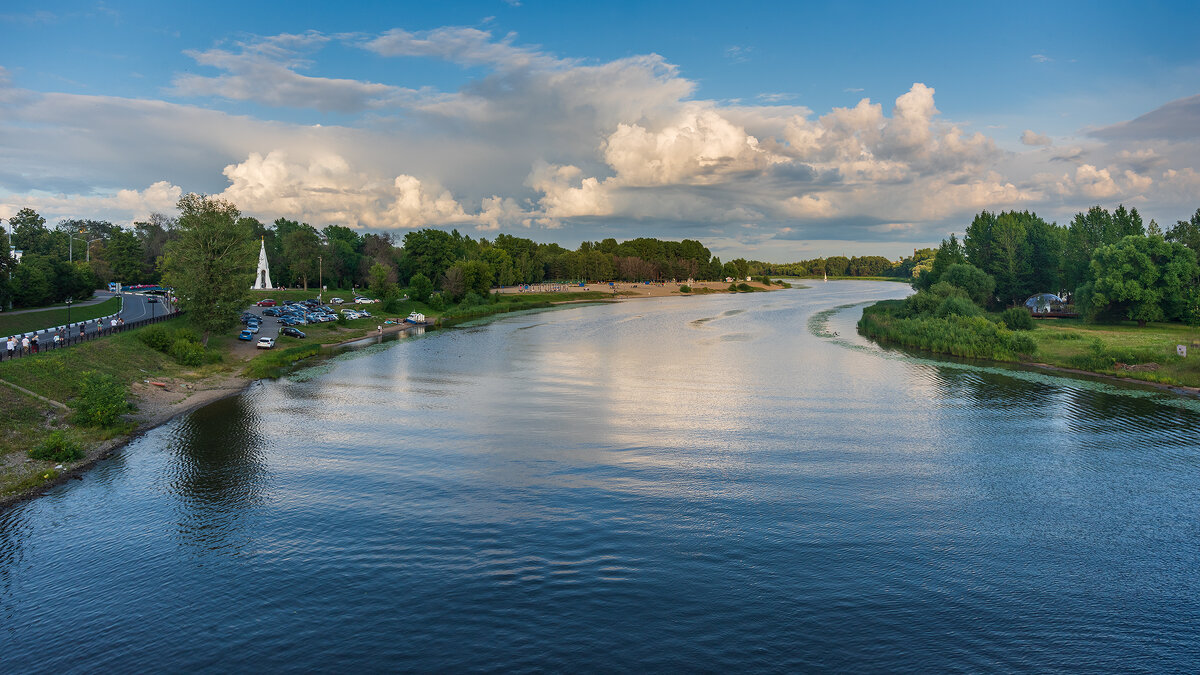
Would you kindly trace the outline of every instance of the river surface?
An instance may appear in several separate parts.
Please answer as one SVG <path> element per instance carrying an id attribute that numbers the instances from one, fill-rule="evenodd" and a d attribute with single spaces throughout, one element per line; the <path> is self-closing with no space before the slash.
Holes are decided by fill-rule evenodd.
<path id="1" fill-rule="evenodd" d="M 0 514 L 0 672 L 132 672 L 569 670 L 702 671 L 1192 671 L 1200 668 L 1200 411 L 1198 401 L 1089 381 L 917 357 L 874 347 L 853 332 L 860 308 L 835 307 L 908 293 L 902 284 L 819 281 L 813 288 L 771 293 L 645 300 L 528 314 L 372 346 L 188 414 L 143 436 L 83 477 Z"/>

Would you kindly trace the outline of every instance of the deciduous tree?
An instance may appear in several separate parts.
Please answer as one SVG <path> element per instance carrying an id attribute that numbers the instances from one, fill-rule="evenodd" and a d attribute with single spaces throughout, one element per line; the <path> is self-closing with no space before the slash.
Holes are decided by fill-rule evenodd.
<path id="1" fill-rule="evenodd" d="M 182 309 L 186 310 L 191 320 L 202 331 L 202 343 L 206 345 L 212 333 L 227 330 L 237 324 L 240 312 L 248 305 L 257 259 L 256 243 L 245 226 L 238 221 L 239 211 L 235 205 L 219 198 L 196 194 L 182 196 L 178 204 L 181 214 L 178 224 L 179 238 L 167 244 L 162 262 L 164 282 L 173 287 Z"/>

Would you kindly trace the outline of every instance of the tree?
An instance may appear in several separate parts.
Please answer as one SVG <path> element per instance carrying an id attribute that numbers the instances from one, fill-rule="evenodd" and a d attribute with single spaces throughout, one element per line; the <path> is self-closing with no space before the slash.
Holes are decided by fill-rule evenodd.
<path id="1" fill-rule="evenodd" d="M 395 276 L 395 271 L 388 266 L 381 263 L 374 263 L 369 271 L 369 287 L 379 298 L 388 299 L 394 297 L 396 293 L 394 280 Z"/>
<path id="2" fill-rule="evenodd" d="M 412 298 L 420 302 L 427 302 L 433 290 L 433 282 L 420 272 L 411 277 L 410 284 L 412 291 Z"/>
<path id="3" fill-rule="evenodd" d="M 987 306 L 995 286 L 995 280 L 988 274 L 970 264 L 960 263 L 950 266 L 941 276 L 940 280 L 965 291 L 972 301 L 978 305 Z"/>
<path id="4" fill-rule="evenodd" d="M 142 282 L 144 253 L 141 243 L 133 232 L 118 229 L 110 235 L 103 245 L 101 256 L 108 265 L 110 274 L 112 278 L 127 285 Z"/>
<path id="5" fill-rule="evenodd" d="M 966 263 L 966 258 L 963 247 L 952 233 L 948 240 L 944 239 L 934 255 L 929 270 L 914 279 L 914 287 L 918 289 L 926 289 L 941 280 L 946 271 L 952 266 Z"/>
<path id="6" fill-rule="evenodd" d="M 1083 287 L 1080 295 L 1088 299 L 1088 312 L 1091 317 L 1110 315 L 1135 320 L 1143 327 L 1149 321 L 1182 319 L 1187 314 L 1190 296 L 1197 283 L 1198 272 L 1195 253 L 1181 244 L 1169 242 L 1162 238 L 1130 235 L 1117 244 L 1100 247 L 1095 251 L 1091 264 L 1092 280 Z"/>
<path id="7" fill-rule="evenodd" d="M 1029 295 L 1025 282 L 1030 272 L 1029 257 L 1029 249 L 1026 239 L 1027 231 L 1025 225 L 1026 218 L 1015 212 L 1004 212 L 998 217 L 992 230 L 993 252 L 992 269 L 984 269 L 995 278 L 997 299 L 1004 304 L 1013 304 Z"/>
<path id="8" fill-rule="evenodd" d="M 162 263 L 164 282 L 173 287 L 182 309 L 187 311 L 191 320 L 202 332 L 202 344 L 207 345 L 211 333 L 227 330 L 237 324 L 239 315 L 248 304 L 257 258 L 257 251 L 252 237 L 244 225 L 238 222 L 239 212 L 235 205 L 220 198 L 191 193 L 183 196 L 177 204 L 182 214 L 178 222 L 179 238 L 167 244 Z"/>
<path id="9" fill-rule="evenodd" d="M 283 245 L 283 255 L 287 261 L 293 275 L 293 279 L 299 279 L 307 292 L 309 279 L 317 279 L 318 275 L 323 272 L 319 263 L 318 258 L 321 254 L 319 238 L 315 230 L 305 224 L 284 236 Z"/>
<path id="10" fill-rule="evenodd" d="M 1197 209 L 1196 213 L 1192 215 L 1190 219 L 1186 221 L 1178 221 L 1176 225 L 1166 233 L 1165 238 L 1167 241 L 1180 243 L 1185 245 L 1190 249 L 1200 255 L 1200 209 Z"/>

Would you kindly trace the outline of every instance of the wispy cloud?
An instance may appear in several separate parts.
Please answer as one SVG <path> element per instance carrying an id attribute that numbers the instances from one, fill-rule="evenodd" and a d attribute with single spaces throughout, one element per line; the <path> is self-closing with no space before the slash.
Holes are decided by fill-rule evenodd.
<path id="1" fill-rule="evenodd" d="M 724 50 L 724 57 L 734 63 L 742 63 L 749 60 L 749 56 L 753 49 L 752 47 L 736 45 L 732 45 Z"/>
<path id="2" fill-rule="evenodd" d="M 1046 55 L 1038 53 L 1030 56 L 1031 59 L 1037 62 L 1042 63 L 1050 62 L 1054 61 L 1054 59 Z"/>
<path id="3" fill-rule="evenodd" d="M 782 92 L 774 92 L 770 93 L 761 93 L 754 97 L 758 100 L 768 104 L 772 104 L 795 100 L 798 96 L 797 94 Z"/>
<path id="4" fill-rule="evenodd" d="M 860 93 L 864 91 L 864 88 L 858 87 L 860 88 L 847 88 L 843 89 L 843 92 L 848 93 Z"/>

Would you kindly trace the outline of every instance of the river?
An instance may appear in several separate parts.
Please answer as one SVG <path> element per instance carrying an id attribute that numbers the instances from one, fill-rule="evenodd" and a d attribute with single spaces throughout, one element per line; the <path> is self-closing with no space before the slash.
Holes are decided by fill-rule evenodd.
<path id="1" fill-rule="evenodd" d="M 907 294 L 905 286 L 880 282 L 817 282 L 813 288 L 768 293 L 640 300 L 515 316 L 364 348 L 186 415 L 144 435 L 83 477 L 0 513 L 0 672 L 113 672 L 580 670 L 1195 671 L 1200 656 L 1200 405 L 1196 400 L 1097 382 L 920 357 L 876 347 L 856 335 L 857 303 Z"/>

